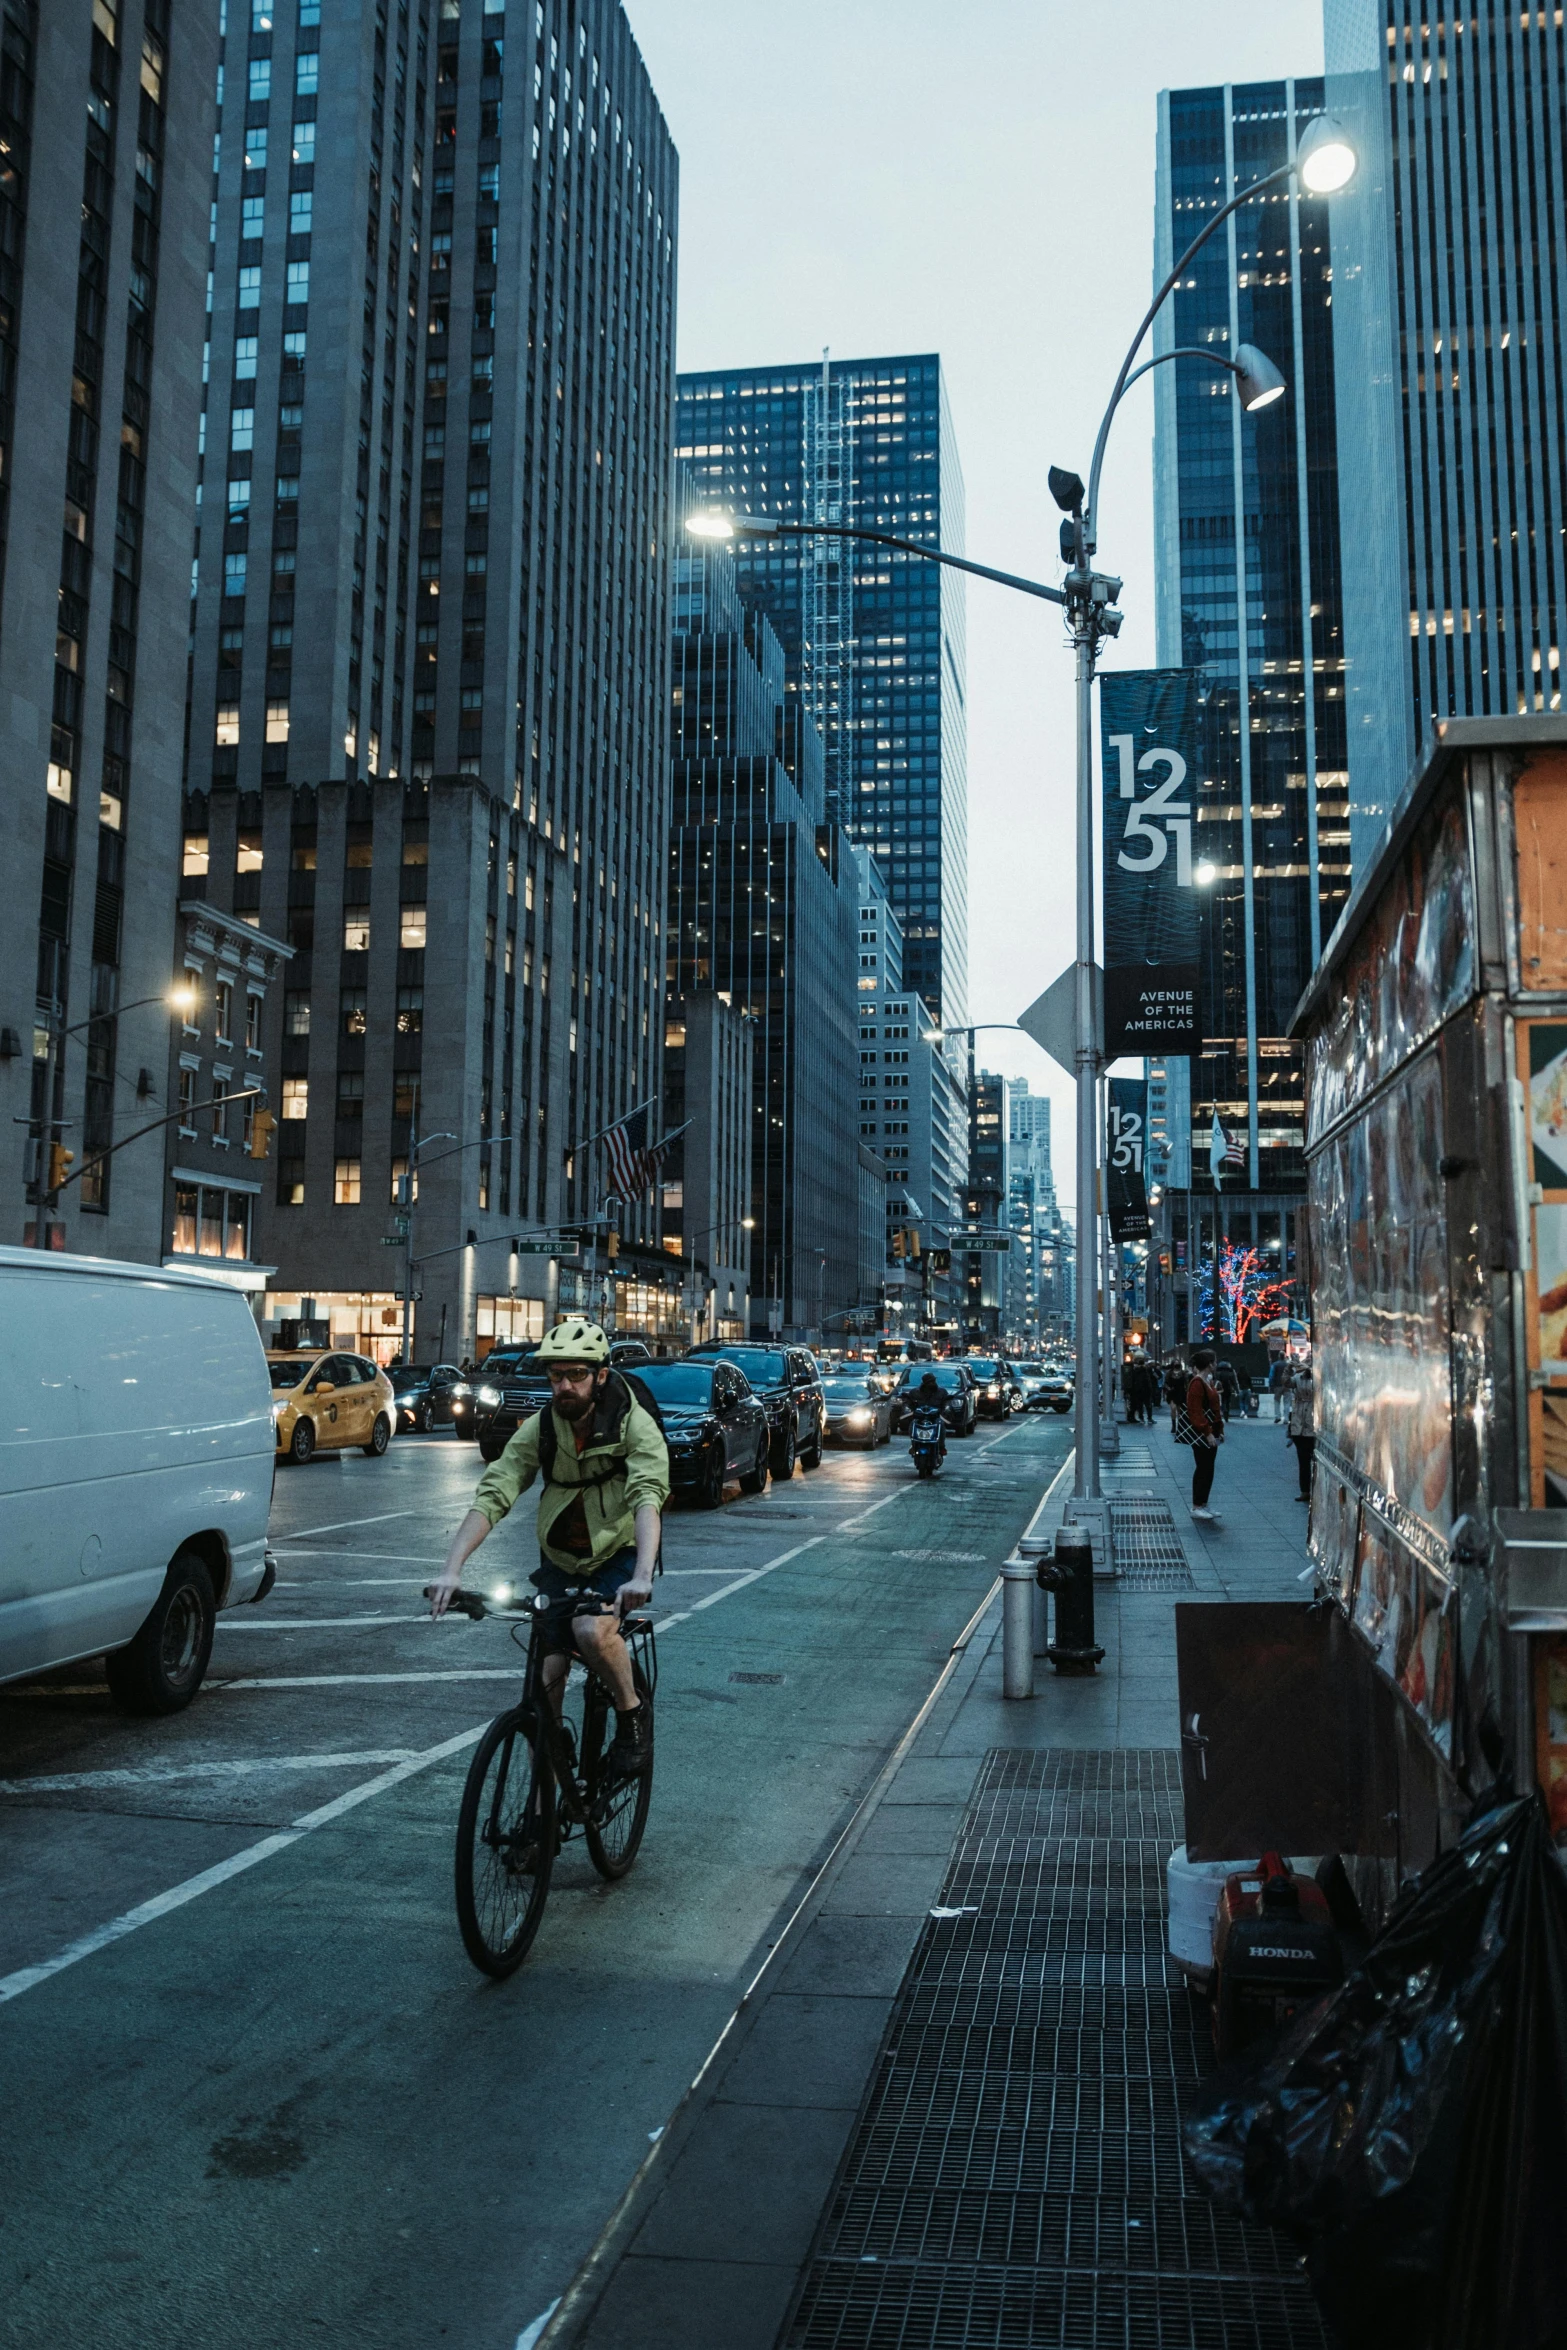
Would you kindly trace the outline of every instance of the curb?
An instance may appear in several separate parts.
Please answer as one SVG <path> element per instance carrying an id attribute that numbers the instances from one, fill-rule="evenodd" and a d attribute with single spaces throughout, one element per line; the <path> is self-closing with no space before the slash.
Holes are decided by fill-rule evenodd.
<path id="1" fill-rule="evenodd" d="M 999 1574 L 954 1643 L 935 1683 L 836 1840 L 648 2154 L 643 2159 L 625 2191 L 536 2340 L 536 2350 L 573 2350 L 591 2320 L 614 2271 L 662 2187 L 664 2173 L 690 2138 L 772 1992 L 774 1984 L 864 1834 L 911 1749 L 1003 1588 Z"/>

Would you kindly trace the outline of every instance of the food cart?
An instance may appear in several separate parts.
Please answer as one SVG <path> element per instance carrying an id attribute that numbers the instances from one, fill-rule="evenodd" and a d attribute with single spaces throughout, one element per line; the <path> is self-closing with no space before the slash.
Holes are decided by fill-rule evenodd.
<path id="1" fill-rule="evenodd" d="M 1445 723 L 1344 911 L 1294 1020 L 1306 1043 L 1307 1271 L 1312 1299 L 1319 1419 L 1310 1543 L 1340 1685 L 1358 1684 L 1360 1789 L 1343 1849 L 1384 1856 L 1383 1889 L 1429 1859 L 1474 1797 L 1503 1774 L 1544 1786 L 1557 1836 L 1567 1842 L 1567 716 L 1542 715 Z"/>

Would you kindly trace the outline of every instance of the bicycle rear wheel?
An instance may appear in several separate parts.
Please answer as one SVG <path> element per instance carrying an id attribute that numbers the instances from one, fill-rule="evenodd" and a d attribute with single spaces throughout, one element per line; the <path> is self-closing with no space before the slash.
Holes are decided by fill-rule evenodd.
<path id="1" fill-rule="evenodd" d="M 524 1959 L 542 1920 L 556 1849 L 556 1788 L 541 1740 L 529 1736 L 520 1713 L 514 1710 L 492 1723 L 476 1747 L 460 1806 L 456 1853 L 456 1903 L 463 1944 L 475 1967 L 498 1980 L 510 1975 Z"/>
<path id="2" fill-rule="evenodd" d="M 629 1872 L 642 1840 L 650 1807 L 653 1762 L 635 1778 L 610 1779 L 607 1769 L 608 1750 L 614 1735 L 615 1714 L 604 1693 L 595 1686 L 589 1693 L 584 1711 L 581 1753 L 583 1778 L 588 1794 L 585 1837 L 590 1858 L 599 1874 L 612 1882 Z M 651 1710 L 653 1699 L 640 1663 L 633 1663 L 634 1683 L 640 1702 Z"/>

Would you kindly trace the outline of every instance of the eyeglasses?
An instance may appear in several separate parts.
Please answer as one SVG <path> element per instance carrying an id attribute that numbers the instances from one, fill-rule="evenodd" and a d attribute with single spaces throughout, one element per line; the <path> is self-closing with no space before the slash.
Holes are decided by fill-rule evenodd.
<path id="1" fill-rule="evenodd" d="M 567 1366 L 550 1366 L 547 1375 L 552 1385 L 560 1383 L 575 1384 L 590 1380 L 595 1376 L 595 1367 L 588 1364 Z"/>

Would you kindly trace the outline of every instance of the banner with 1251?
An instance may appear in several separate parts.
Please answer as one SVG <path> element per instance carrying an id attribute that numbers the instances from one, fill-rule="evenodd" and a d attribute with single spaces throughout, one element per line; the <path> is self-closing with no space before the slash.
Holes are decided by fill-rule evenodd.
<path id="1" fill-rule="evenodd" d="M 1195 878 L 1194 833 L 1200 758 L 1197 676 L 1191 669 L 1107 673 L 1099 682 L 1102 746 L 1105 1050 L 1107 1060 L 1128 1054 L 1198 1053 L 1199 896 Z"/>

